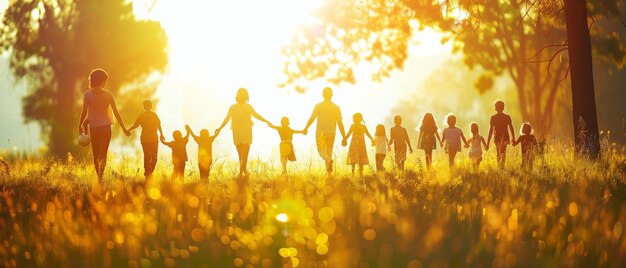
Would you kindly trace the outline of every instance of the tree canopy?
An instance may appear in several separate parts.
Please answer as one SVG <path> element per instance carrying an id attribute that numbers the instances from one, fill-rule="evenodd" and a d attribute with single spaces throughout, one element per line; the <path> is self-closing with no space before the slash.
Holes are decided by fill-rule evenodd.
<path id="1" fill-rule="evenodd" d="M 23 112 L 26 122 L 38 122 L 42 127 L 43 134 L 47 134 L 47 141 L 51 153 L 58 156 L 76 152 L 74 138 L 77 134 L 78 106 L 81 89 L 87 89 L 87 77 L 91 69 L 102 68 L 109 72 L 110 77 L 107 89 L 115 93 L 133 85 L 141 91 L 122 95 L 120 99 L 147 97 L 152 93 L 149 87 L 137 87 L 151 74 L 164 70 L 168 63 L 167 50 L 167 38 L 159 22 L 136 20 L 131 2 L 123 0 L 17 0 L 11 2 L 4 14 L 0 28 L 0 52 L 10 52 L 10 67 L 15 77 L 28 82 L 29 90 L 23 101 Z"/>

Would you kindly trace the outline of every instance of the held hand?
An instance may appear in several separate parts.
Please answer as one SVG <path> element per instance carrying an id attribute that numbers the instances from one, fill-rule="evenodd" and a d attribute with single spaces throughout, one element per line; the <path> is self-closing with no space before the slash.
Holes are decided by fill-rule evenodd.
<path id="1" fill-rule="evenodd" d="M 81 127 L 78 128 L 79 133 L 79 137 L 80 135 L 84 135 L 82 134 L 86 132 L 82 130 L 84 129 Z"/>
<path id="2" fill-rule="evenodd" d="M 160 141 L 164 141 L 165 139 L 166 138 L 162 135 L 160 135 L 160 138 L 159 136 Z"/>
<path id="3" fill-rule="evenodd" d="M 308 134 L 308 130 L 306 128 L 302 130 L 303 134 L 306 135 Z"/>
<path id="4" fill-rule="evenodd" d="M 185 128 L 188 132 L 189 131 L 191 130 L 190 126 L 187 124 L 186 123 Z"/>
<path id="5" fill-rule="evenodd" d="M 411 148 L 409 148 L 409 152 L 412 154 L 413 153 L 413 149 Z"/>
<path id="6" fill-rule="evenodd" d="M 124 134 L 128 137 L 132 136 L 131 135 L 131 132 L 128 130 L 124 130 Z"/>
<path id="7" fill-rule="evenodd" d="M 372 139 L 371 144 L 372 146 L 376 146 L 376 142 L 373 140 Z"/>
<path id="8" fill-rule="evenodd" d="M 215 130 L 215 134 L 213 135 L 218 135 L 219 134 L 221 129 L 220 130 L 219 128 Z"/>
<path id="9" fill-rule="evenodd" d="M 343 147 L 347 146 L 347 140 L 344 138 L 342 141 L 342 145 Z"/>

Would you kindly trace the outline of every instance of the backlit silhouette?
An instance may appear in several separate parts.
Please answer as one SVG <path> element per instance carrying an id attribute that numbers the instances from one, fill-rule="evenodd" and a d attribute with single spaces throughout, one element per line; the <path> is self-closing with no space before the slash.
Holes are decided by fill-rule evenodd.
<path id="1" fill-rule="evenodd" d="M 163 144 L 171 148 L 172 152 L 172 157 L 173 171 L 171 177 L 172 181 L 180 178 L 182 180 L 184 177 L 184 173 L 188 156 L 186 147 L 190 134 L 189 129 L 184 137 L 183 137 L 181 132 L 178 130 L 173 131 L 173 140 L 169 142 L 162 138 L 161 141 Z M 186 128 L 188 129 L 188 125 Z"/>
<path id="2" fill-rule="evenodd" d="M 537 151 L 538 145 L 536 137 L 532 133 L 533 130 L 531 124 L 526 122 L 521 125 L 520 135 L 517 140 L 513 142 L 514 147 L 521 142 L 522 160 L 522 167 L 528 169 L 532 169 L 534 158 L 534 156 Z"/>
<path id="3" fill-rule="evenodd" d="M 293 134 L 304 134 L 304 130 L 294 130 L 290 128 L 289 118 L 283 117 L 281 120 L 281 126 L 270 126 L 277 131 L 280 137 L 281 141 L 279 146 L 280 154 L 280 158 L 283 170 L 282 173 L 287 175 L 287 161 L 296 161 L 295 150 L 292 142 Z"/>
<path id="4" fill-rule="evenodd" d="M 236 103 L 230 107 L 226 116 L 219 128 L 215 131 L 217 136 L 228 122 L 231 122 L 231 126 L 233 142 L 236 147 L 239 157 L 239 176 L 243 176 L 248 174 L 247 168 L 248 156 L 252 142 L 252 117 L 264 122 L 271 127 L 271 123 L 258 114 L 252 106 L 248 104 L 249 98 L 248 91 L 244 88 L 240 88 L 237 93 L 236 98 Z"/>
<path id="5" fill-rule="evenodd" d="M 479 132 L 479 128 L 478 124 L 474 122 L 470 125 L 472 136 L 468 141 L 469 147 L 468 155 L 476 169 L 478 168 L 483 158 L 483 153 L 482 149 L 484 147 L 487 151 L 487 145 L 483 136 L 481 136 Z"/>
<path id="6" fill-rule="evenodd" d="M 198 146 L 198 162 L 200 178 L 206 181 L 209 177 L 211 168 L 213 163 L 212 152 L 212 146 L 213 142 L 217 136 L 217 134 L 212 136 L 209 133 L 208 129 L 203 129 L 200 131 L 200 135 L 195 135 L 191 128 L 186 125 L 186 129 L 196 142 Z"/>
<path id="7" fill-rule="evenodd" d="M 402 118 L 399 114 L 394 117 L 394 122 L 395 126 L 390 129 L 390 135 L 389 146 L 394 145 L 394 155 L 396 164 L 399 170 L 404 170 L 404 164 L 406 160 L 407 148 L 407 144 L 410 153 L 414 152 L 413 151 L 407 131 L 404 127 L 401 126 L 402 122 Z"/>
<path id="8" fill-rule="evenodd" d="M 97 174 L 99 183 L 103 183 L 103 176 L 106 166 L 108 150 L 111 138 L 111 126 L 113 122 L 111 110 L 124 132 L 128 135 L 127 130 L 116 106 L 113 95 L 108 91 L 104 89 L 107 83 L 108 75 L 103 69 L 94 69 L 89 76 L 89 81 L 90 89 L 84 93 L 83 100 L 83 105 L 78 126 L 79 135 L 88 131 L 91 139 L 94 166 Z M 86 120 L 89 126 L 89 130 L 82 128 Z"/>
<path id="9" fill-rule="evenodd" d="M 361 113 L 357 113 L 353 115 L 353 123 L 350 128 L 348 132 L 344 138 L 342 144 L 345 146 L 347 140 L 352 136 L 348 152 L 347 164 L 351 166 L 352 173 L 354 174 L 355 170 L 355 166 L 359 166 L 359 173 L 362 177 L 363 173 L 363 166 L 369 164 L 366 147 L 365 140 L 365 135 L 369 138 L 372 144 L 375 145 L 375 142 L 364 124 L 362 115 Z"/>
<path id="10" fill-rule="evenodd" d="M 434 117 L 431 113 L 426 113 L 423 117 L 419 130 L 418 141 L 418 148 L 424 150 L 425 154 L 425 160 L 427 168 L 430 168 L 432 161 L 432 153 L 437 147 L 437 143 L 441 143 L 442 141 L 439 135 L 437 126 Z"/>
<path id="11" fill-rule="evenodd" d="M 455 115 L 449 114 L 446 120 L 449 127 L 443 130 L 442 139 L 442 146 L 446 145 L 444 148 L 448 156 L 449 162 L 449 166 L 453 167 L 455 162 L 455 158 L 457 153 L 461 152 L 462 148 L 461 140 L 464 145 L 468 145 L 467 141 L 461 129 L 455 126 L 457 120 Z"/>
<path id="12" fill-rule="evenodd" d="M 303 132 L 307 133 L 308 129 L 313 122 L 317 119 L 316 134 L 316 143 L 319 154 L 325 162 L 327 174 L 330 175 L 333 171 L 333 150 L 336 131 L 338 127 L 343 140 L 345 140 L 345 132 L 340 109 L 341 108 L 331 101 L 333 94 L 331 88 L 327 87 L 323 90 L 324 100 L 315 106 L 310 118 L 305 127 Z"/>
<path id="13" fill-rule="evenodd" d="M 130 137 L 130 132 L 140 126 L 141 126 L 142 130 L 140 138 L 141 143 L 144 156 L 144 175 L 146 178 L 150 178 L 154 171 L 158 157 L 158 148 L 159 140 L 164 139 L 163 132 L 161 126 L 161 122 L 157 114 L 152 111 L 153 107 L 152 101 L 148 100 L 144 100 L 143 103 L 144 112 L 139 115 L 133 125 L 126 131 L 126 135 Z"/>
<path id="14" fill-rule="evenodd" d="M 489 133 L 487 141 L 487 148 L 490 143 L 493 135 L 494 140 L 493 140 L 496 147 L 496 152 L 498 164 L 501 169 L 505 166 L 506 158 L 506 151 L 507 147 L 511 140 L 515 141 L 515 136 L 511 118 L 509 115 L 504 113 L 504 109 L 505 105 L 503 101 L 499 100 L 494 103 L 496 114 L 491 116 Z M 508 135 L 510 131 L 511 136 Z"/>
<path id="15" fill-rule="evenodd" d="M 374 137 L 376 156 L 375 154 L 376 166 L 376 171 L 384 171 L 384 161 L 386 157 L 386 152 L 391 149 L 388 143 L 389 141 L 386 134 L 385 126 L 381 124 L 377 125 Z"/>

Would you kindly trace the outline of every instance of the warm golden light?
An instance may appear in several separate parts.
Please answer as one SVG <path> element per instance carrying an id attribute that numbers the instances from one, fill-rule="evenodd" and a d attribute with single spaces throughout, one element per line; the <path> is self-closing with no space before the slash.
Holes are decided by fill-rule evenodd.
<path id="1" fill-rule="evenodd" d="M 288 215 L 285 213 L 280 213 L 276 215 L 276 219 L 277 221 L 285 223 L 286 222 L 289 220 Z"/>

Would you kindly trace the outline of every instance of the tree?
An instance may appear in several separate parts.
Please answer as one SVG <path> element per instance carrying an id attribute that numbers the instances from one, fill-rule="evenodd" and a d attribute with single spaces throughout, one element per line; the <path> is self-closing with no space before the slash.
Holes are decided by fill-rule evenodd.
<path id="1" fill-rule="evenodd" d="M 284 85 L 295 84 L 300 91 L 305 89 L 298 85 L 303 81 L 322 78 L 333 83 L 349 82 L 354 83 L 353 69 L 361 62 L 370 62 L 379 69 L 373 76 L 374 81 L 388 76 L 391 70 L 401 68 L 407 56 L 407 48 L 415 31 L 423 27 L 433 27 L 449 35 L 445 38 L 453 42 L 454 51 L 462 53 L 466 64 L 471 67 L 478 66 L 484 70 L 484 74 L 478 78 L 475 84 L 480 93 L 489 90 L 494 76 L 508 75 L 516 86 L 522 118 L 533 122 L 541 137 L 550 129 L 558 96 L 566 93 L 564 81 L 568 73 L 567 50 L 565 23 L 561 14 L 563 8 L 561 1 L 495 1 L 473 0 L 460 1 L 382 0 L 341 0 L 327 2 L 316 15 L 321 25 L 302 28 L 294 37 L 291 45 L 283 51 L 287 58 L 285 69 L 288 79 Z"/>
<path id="2" fill-rule="evenodd" d="M 598 157 L 600 148 L 598 125 L 596 110 L 595 95 L 593 77 L 590 34 L 587 21 L 588 16 L 586 4 L 585 0 L 565 0 L 565 13 L 567 24 L 568 54 L 570 59 L 571 71 L 572 99 L 573 108 L 574 132 L 576 151 L 580 154 L 587 154 L 594 158 Z"/>
<path id="3" fill-rule="evenodd" d="M 69 153 L 77 153 L 74 140 L 79 110 L 78 106 L 81 89 L 87 89 L 87 76 L 91 69 L 100 67 L 108 71 L 111 76 L 107 88 L 115 93 L 122 93 L 122 98 L 150 94 L 150 90 L 130 93 L 123 90 L 139 84 L 154 72 L 163 71 L 167 64 L 167 37 L 158 22 L 136 20 L 131 3 L 124 0 L 81 0 L 77 1 L 65 0 L 58 1 L 48 0 L 18 0 L 11 2 L 4 15 L 0 31 L 0 52 L 10 52 L 10 67 L 15 77 L 28 81 L 29 91 L 23 100 L 23 113 L 26 121 L 39 123 L 47 140 L 49 150 L 53 155 L 62 157 Z"/>

